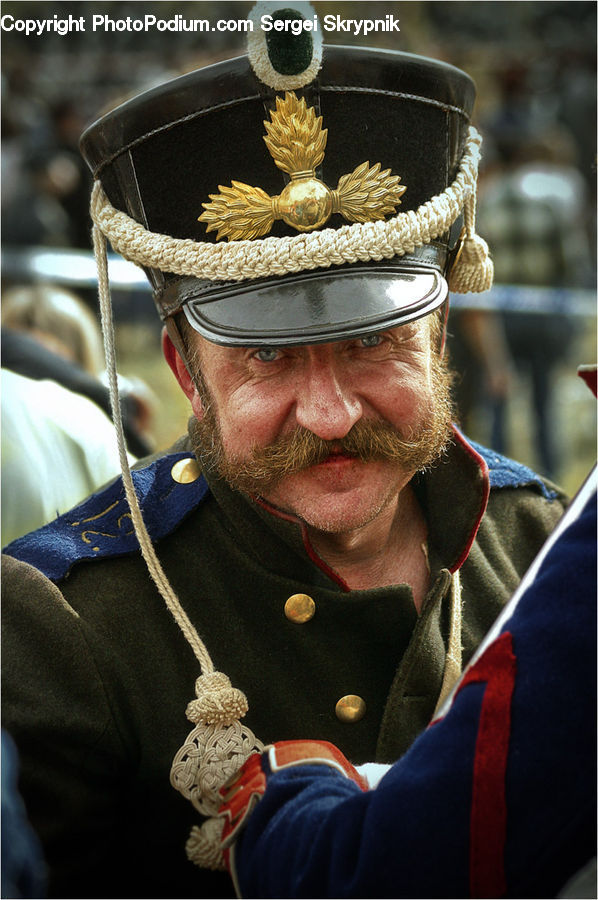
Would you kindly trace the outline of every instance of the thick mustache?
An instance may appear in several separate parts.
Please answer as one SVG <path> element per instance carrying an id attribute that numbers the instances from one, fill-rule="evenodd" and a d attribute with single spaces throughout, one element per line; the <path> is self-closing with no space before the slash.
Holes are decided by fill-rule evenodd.
<path id="1" fill-rule="evenodd" d="M 403 438 L 397 428 L 384 421 L 374 422 L 365 420 L 356 423 L 344 438 L 332 440 L 326 440 L 300 426 L 291 433 L 264 447 L 254 447 L 249 458 L 235 463 L 236 476 L 243 475 L 269 483 L 322 462 L 331 455 L 340 453 L 355 457 L 364 463 L 378 459 L 403 460 L 405 454 L 410 452 L 414 445 Z"/>

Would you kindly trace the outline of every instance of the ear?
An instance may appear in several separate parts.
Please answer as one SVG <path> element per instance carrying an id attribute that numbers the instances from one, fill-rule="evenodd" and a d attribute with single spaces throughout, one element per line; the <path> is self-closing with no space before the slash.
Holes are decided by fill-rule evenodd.
<path id="1" fill-rule="evenodd" d="M 162 346 L 163 354 L 176 379 L 184 393 L 189 400 L 196 418 L 201 419 L 204 413 L 203 406 L 194 381 L 188 370 L 186 365 L 167 332 L 167 328 L 163 328 L 162 333 Z"/>

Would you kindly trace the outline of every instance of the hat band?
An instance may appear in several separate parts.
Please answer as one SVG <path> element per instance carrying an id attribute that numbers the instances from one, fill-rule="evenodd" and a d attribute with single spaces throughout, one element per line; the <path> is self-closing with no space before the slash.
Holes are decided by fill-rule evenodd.
<path id="1" fill-rule="evenodd" d="M 475 202 L 481 137 L 475 128 L 470 127 L 458 173 L 450 186 L 414 211 L 402 212 L 387 220 L 355 224 L 287 237 L 236 241 L 228 243 L 199 242 L 191 239 L 178 239 L 150 232 L 137 222 L 111 205 L 99 181 L 94 184 L 91 205 L 91 219 L 119 254 L 138 265 L 171 273 L 215 281 L 245 281 L 358 262 L 385 259 L 403 255 L 433 241 L 449 230 L 464 208 L 468 207 L 466 240 L 475 239 L 476 254 L 471 276 L 467 273 L 459 278 L 459 292 L 488 290 L 492 282 L 492 268 L 484 242 L 475 235 Z"/>

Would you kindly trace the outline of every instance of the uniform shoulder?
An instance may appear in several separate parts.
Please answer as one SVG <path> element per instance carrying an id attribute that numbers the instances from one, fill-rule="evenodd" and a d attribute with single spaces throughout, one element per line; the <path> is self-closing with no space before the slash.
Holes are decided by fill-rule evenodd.
<path id="1" fill-rule="evenodd" d="M 566 498 L 563 492 L 549 480 L 536 473 L 529 467 L 481 445 L 469 439 L 469 444 L 484 460 L 488 466 L 490 485 L 491 489 L 514 488 L 530 487 L 534 489 L 549 501 L 558 500 L 565 502 Z"/>
<path id="2" fill-rule="evenodd" d="M 4 548 L 3 553 L 32 565 L 53 581 L 59 581 L 66 576 L 74 564 L 80 561 L 124 555 L 139 551 L 139 545 L 135 534 L 122 480 L 118 478 L 66 513 L 39 529 L 17 539 Z M 193 454 L 187 452 L 167 453 L 151 461 L 147 466 L 133 471 L 132 476 L 147 530 L 154 541 L 167 536 L 200 504 L 209 492 L 208 484 L 201 475 Z"/>

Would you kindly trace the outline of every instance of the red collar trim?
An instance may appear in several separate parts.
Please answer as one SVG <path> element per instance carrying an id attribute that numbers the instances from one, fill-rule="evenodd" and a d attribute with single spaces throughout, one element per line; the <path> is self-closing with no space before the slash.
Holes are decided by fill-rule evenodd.
<path id="1" fill-rule="evenodd" d="M 469 443 L 459 430 L 453 425 L 453 432 L 455 441 L 475 462 L 479 468 L 482 481 L 482 493 L 479 511 L 469 536 L 465 544 L 463 551 L 457 561 L 450 567 L 449 571 L 453 574 L 463 565 L 467 558 L 477 534 L 482 519 L 485 513 L 489 497 L 490 491 L 489 469 L 485 460 Z"/>
<path id="2" fill-rule="evenodd" d="M 598 397 L 598 369 L 596 365 L 582 365 L 577 368 L 577 373 L 584 381 L 596 397 Z"/>
<path id="3" fill-rule="evenodd" d="M 350 592 L 351 588 L 325 561 L 321 559 L 312 546 L 309 540 L 306 527 L 302 523 L 302 534 L 304 546 L 307 553 L 310 558 L 320 570 L 324 572 L 327 576 L 335 582 L 346 592 Z"/>
<path id="4" fill-rule="evenodd" d="M 286 521 L 292 522 L 300 527 L 302 536 L 303 544 L 307 554 L 314 564 L 328 577 L 341 587 L 346 592 L 350 592 L 351 588 L 348 585 L 315 551 L 310 542 L 305 523 L 298 518 L 275 507 L 270 504 L 262 498 L 254 497 L 254 501 L 271 514 Z"/>

